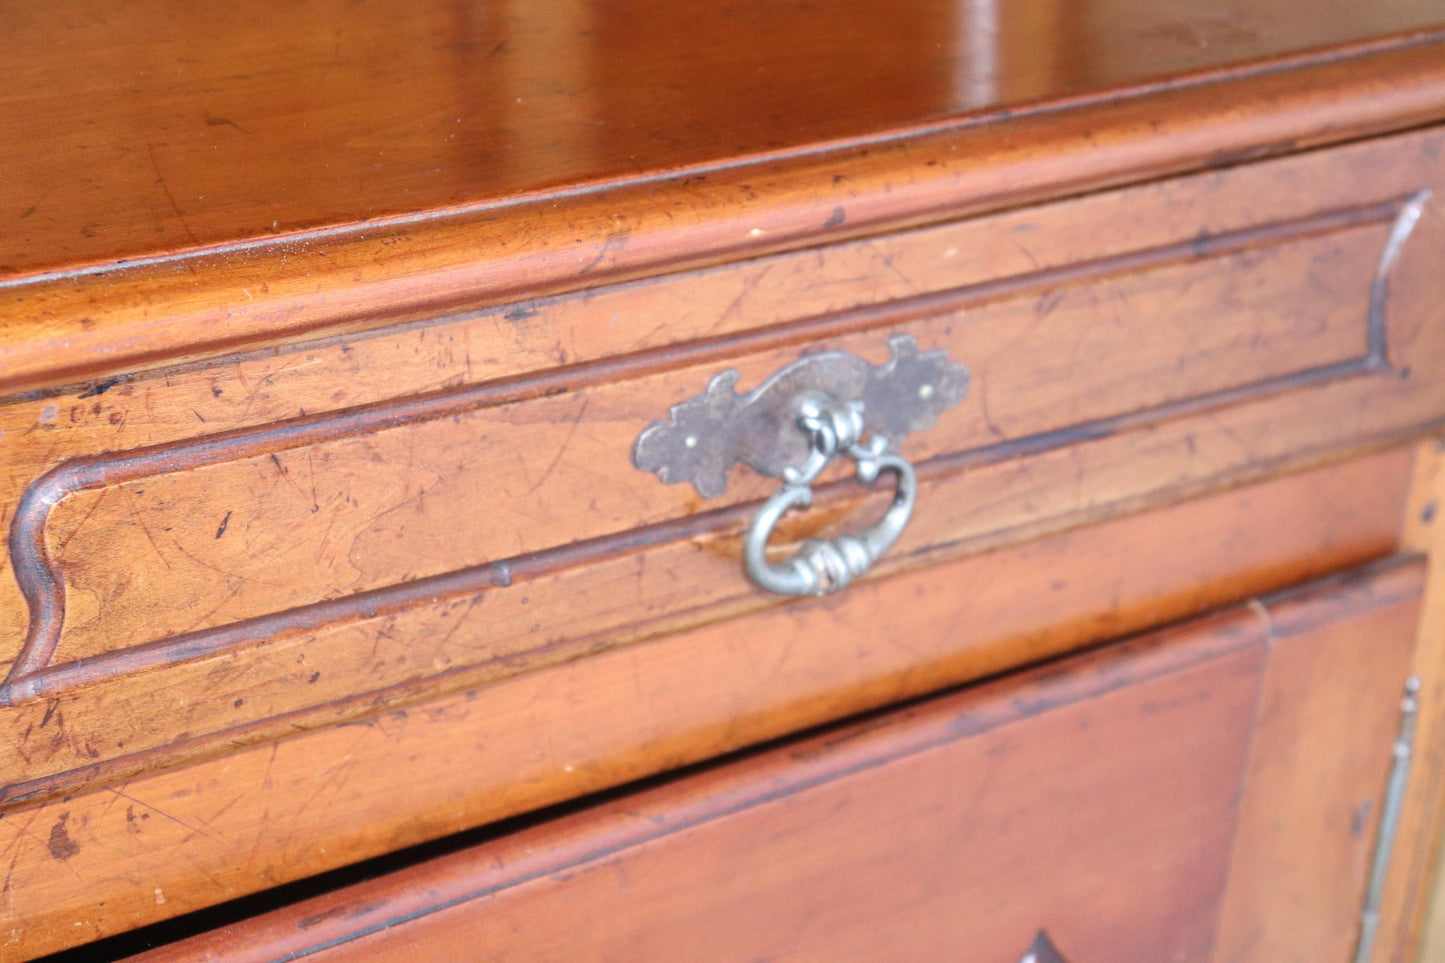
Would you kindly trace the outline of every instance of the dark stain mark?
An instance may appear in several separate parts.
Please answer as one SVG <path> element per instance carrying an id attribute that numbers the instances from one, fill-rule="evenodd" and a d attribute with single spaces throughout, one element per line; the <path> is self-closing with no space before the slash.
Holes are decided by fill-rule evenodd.
<path id="1" fill-rule="evenodd" d="M 1194 258 L 1201 259 L 1208 256 L 1211 252 L 1211 243 L 1212 238 L 1208 230 L 1202 228 L 1194 237 L 1191 242 L 1191 248 Z"/>
<path id="2" fill-rule="evenodd" d="M 1046 318 L 1062 303 L 1065 297 L 1065 290 L 1054 290 L 1041 293 L 1035 304 L 1035 315 L 1040 318 Z"/>
<path id="3" fill-rule="evenodd" d="M 318 681 L 321 675 L 320 671 L 315 671 L 308 680 L 308 684 L 313 684 Z"/>
<path id="4" fill-rule="evenodd" d="M 250 131 L 232 120 L 228 118 L 218 117 L 208 117 L 205 121 L 206 125 L 214 127 L 221 126 L 229 126 L 247 135 L 251 135 Z"/>
<path id="5" fill-rule="evenodd" d="M 510 41 L 509 39 L 504 39 L 493 47 L 489 52 L 487 56 L 490 57 L 497 56 L 505 53 Z"/>
<path id="6" fill-rule="evenodd" d="M 845 174 L 835 174 L 832 179 L 832 184 L 837 185 L 849 179 Z"/>
<path id="7" fill-rule="evenodd" d="M 1410 378 L 1412 373 L 1412 369 L 1409 365 L 1401 367 L 1399 374 L 1401 380 L 1406 380 Z"/>
<path id="8" fill-rule="evenodd" d="M 305 917 L 297 922 L 297 928 L 303 931 L 307 930 L 323 922 L 334 919 L 346 919 L 360 914 L 371 907 L 370 905 L 345 904 L 320 913 Z"/>
<path id="9" fill-rule="evenodd" d="M 150 812 L 142 811 L 138 816 L 133 805 L 128 805 L 126 809 L 126 816 L 127 830 L 133 833 L 140 833 L 143 829 L 143 822 L 149 820 L 151 816 Z"/>
<path id="10" fill-rule="evenodd" d="M 211 388 L 211 392 L 214 397 L 220 397 L 223 393 L 222 389 L 218 385 L 212 384 Z"/>
<path id="11" fill-rule="evenodd" d="M 630 238 L 630 230 L 625 230 L 608 237 L 593 260 L 586 265 L 578 272 L 578 276 L 583 276 L 589 274 L 601 264 L 610 255 L 620 251 L 626 247 Z"/>
<path id="12" fill-rule="evenodd" d="M 503 316 L 506 320 L 515 322 L 529 319 L 537 315 L 538 311 L 534 308 L 526 306 L 517 306 L 507 311 Z"/>
<path id="13" fill-rule="evenodd" d="M 1362 837 L 1368 825 L 1372 807 L 1372 800 L 1365 800 L 1351 815 L 1351 837 L 1358 839 Z"/>
<path id="14" fill-rule="evenodd" d="M 28 208 L 20 215 L 20 219 L 25 219 L 32 215 L 37 209 L 37 205 L 33 205 Z"/>
<path id="15" fill-rule="evenodd" d="M 1219 167 L 1235 165 L 1291 152 L 1297 149 L 1297 142 L 1292 138 L 1278 141 L 1253 145 L 1243 148 L 1217 151 L 1209 156 L 1205 163 L 1205 167 Z"/>
<path id="16" fill-rule="evenodd" d="M 833 228 L 841 226 L 846 222 L 846 214 L 845 209 L 841 206 L 836 206 L 830 216 L 824 223 L 824 228 Z"/>
<path id="17" fill-rule="evenodd" d="M 69 816 L 68 812 L 64 812 L 59 815 L 57 823 L 51 828 L 48 844 L 48 848 L 52 857 L 58 861 L 65 861 L 79 853 L 79 847 L 69 836 L 65 826 Z"/>
<path id="18" fill-rule="evenodd" d="M 52 700 L 48 706 L 39 728 L 45 728 L 58 708 L 59 700 Z"/>
<path id="19" fill-rule="evenodd" d="M 1437 511 L 1437 502 L 1432 500 L 1423 506 L 1420 515 L 1421 522 L 1425 524 L 1430 524 L 1433 520 Z"/>
<path id="20" fill-rule="evenodd" d="M 233 707 L 240 708 L 244 703 L 244 698 L 238 698 L 233 702 Z"/>
<path id="21" fill-rule="evenodd" d="M 219 540 L 226 532 L 229 521 L 232 516 L 233 512 L 228 510 L 222 520 L 215 534 L 215 538 Z"/>

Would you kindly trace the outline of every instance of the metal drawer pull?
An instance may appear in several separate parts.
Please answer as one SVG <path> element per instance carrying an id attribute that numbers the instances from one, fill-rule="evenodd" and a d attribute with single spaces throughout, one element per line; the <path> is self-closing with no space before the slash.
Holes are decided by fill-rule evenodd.
<path id="1" fill-rule="evenodd" d="M 840 403 L 820 397 L 807 397 L 800 403 L 797 424 L 812 437 L 813 451 L 803 468 L 787 470 L 784 486 L 766 501 L 748 528 L 743 545 L 744 568 L 749 577 L 762 588 L 783 595 L 822 595 L 842 590 L 855 577 L 865 574 L 875 561 L 898 539 L 912 514 L 916 493 L 916 478 L 912 467 L 903 457 L 887 451 L 887 440 L 875 434 L 866 445 L 861 442 L 863 403 Z M 811 481 L 842 451 L 855 458 L 857 478 L 867 484 L 875 484 L 881 471 L 890 471 L 897 477 L 894 500 L 880 521 L 858 535 L 843 535 L 830 539 L 811 539 L 803 542 L 799 551 L 780 563 L 769 563 L 765 557 L 766 545 L 776 524 L 789 509 L 808 507 L 812 501 Z"/>
<path id="2" fill-rule="evenodd" d="M 701 395 L 673 407 L 668 420 L 655 422 L 642 432 L 633 447 L 633 464 L 669 483 L 691 482 L 700 495 L 711 498 L 725 493 L 728 471 L 739 461 L 785 484 L 762 505 L 747 531 L 743 545 L 743 566 L 748 577 L 765 590 L 788 595 L 822 595 L 838 591 L 866 572 L 899 537 L 913 512 L 917 489 L 914 467 L 895 450 L 906 434 L 933 426 L 941 412 L 963 400 L 970 376 L 942 350 L 921 353 L 912 336 L 898 335 L 889 340 L 891 360 L 879 367 L 846 352 L 830 351 L 806 355 L 776 372 L 746 396 L 733 391 L 740 374 L 732 369 L 715 376 Z M 859 534 L 806 540 L 795 554 L 776 564 L 765 559 L 767 543 L 775 526 L 787 511 L 811 505 L 814 481 L 840 454 L 854 458 L 857 479 L 873 486 L 884 472 L 895 476 L 895 497 L 881 519 Z"/>

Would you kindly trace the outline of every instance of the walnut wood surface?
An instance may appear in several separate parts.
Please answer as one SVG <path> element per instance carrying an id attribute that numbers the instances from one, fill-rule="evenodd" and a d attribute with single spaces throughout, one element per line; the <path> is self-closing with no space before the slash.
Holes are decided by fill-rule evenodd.
<path id="1" fill-rule="evenodd" d="M 22 959 L 657 772 L 1176 619 L 1386 554 L 1396 545 L 1412 455 L 1396 450 L 1082 528 L 884 579 L 861 582 L 837 598 L 774 608 L 625 647 L 235 753 L 244 730 L 202 747 L 213 758 L 171 771 L 115 774 L 95 789 L 28 805 L 11 804 L 0 822 L 0 850 L 8 854 L 3 959 Z M 645 569 L 678 572 L 677 592 L 690 593 L 713 560 L 707 548 L 683 543 Z M 639 570 L 629 561 L 595 589 L 626 609 L 636 604 L 627 587 Z M 64 705 L 41 729 L 61 735 L 85 731 L 86 716 Z M 137 717 L 165 716 L 167 695 L 162 689 Z M 283 649 L 277 664 L 295 660 L 295 651 Z M 137 759 L 143 767 L 164 759 L 154 754 Z"/>
<path id="2" fill-rule="evenodd" d="M 779 749 L 142 956 L 148 961 L 232 960 L 595 959 L 1015 959 L 1042 929 L 1066 960 L 1148 959 L 1331 963 L 1348 961 L 1372 838 L 1369 815 L 1379 810 L 1416 624 L 1423 566 L 1387 567 L 1324 584 Z M 1280 924 L 1278 940 L 1216 941 L 1216 932 L 1260 911 Z"/>
<path id="3" fill-rule="evenodd" d="M 864 233 L 1402 129 L 1445 117 L 1445 59 L 1439 10 L 1420 0 L 1372 4 L 1123 3 L 918 3 L 882 12 L 877 3 L 739 5 L 718 0 L 680 7 L 661 1 L 490 6 L 484 17 L 452 4 L 347 4 L 316 0 L 280 15 L 263 6 L 236 13 L 157 2 L 108 15 L 87 2 L 10 9 L 4 16 L 14 91 L 0 105 L 7 181 L 0 189 L 0 264 L 8 278 L 1 306 L 0 387 L 21 391 L 320 332 L 354 331 L 421 316 Z"/>

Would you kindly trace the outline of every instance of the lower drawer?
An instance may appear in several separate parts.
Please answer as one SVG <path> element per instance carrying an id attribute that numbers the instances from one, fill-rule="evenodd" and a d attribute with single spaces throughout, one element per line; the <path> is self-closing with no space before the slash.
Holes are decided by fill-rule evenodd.
<path id="1" fill-rule="evenodd" d="M 1124 960 L 1347 961 L 1353 948 L 1416 628 L 1423 566 L 1397 559 L 1104 649 L 786 744 L 146 954 L 146 960 L 758 960 L 1017 960 L 1110 961 Z"/>

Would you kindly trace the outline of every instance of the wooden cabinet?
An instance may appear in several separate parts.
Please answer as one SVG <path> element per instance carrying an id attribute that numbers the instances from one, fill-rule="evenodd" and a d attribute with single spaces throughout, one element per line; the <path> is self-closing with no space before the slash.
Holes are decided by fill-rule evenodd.
<path id="1" fill-rule="evenodd" d="M 1301 5 L 1244 4 L 1226 16 L 1139 2 L 748 4 L 651 2 L 343 7 L 313 0 L 282 17 L 183 9 L 160 0 L 114 16 L 68 1 L 7 16 L 26 87 L 0 103 L 0 224 L 0 739 L 1 958 L 153 952 L 161 959 L 388 958 L 767 958 L 1044 960 L 1352 960 L 1367 904 L 1380 922 L 1372 960 L 1409 959 L 1430 882 L 1445 756 L 1445 614 L 1437 526 L 1445 403 L 1445 13 L 1402 1 L 1326 20 Z M 782 598 L 748 580 L 749 530 L 780 488 L 795 502 L 770 537 L 773 564 L 822 541 L 856 572 L 827 597 Z M 826 440 L 795 417 L 827 365 L 828 410 L 886 448 L 907 498 L 852 471 L 881 452 L 843 444 L 802 495 L 797 470 Z M 908 500 L 912 512 L 895 543 L 865 567 L 845 538 Z M 1408 768 L 1391 764 L 1402 732 L 1415 740 Z"/>
<path id="2" fill-rule="evenodd" d="M 1029 949 L 1065 960 L 1137 959 L 1262 961 L 1348 959 L 1356 932 L 1372 842 L 1401 717 L 1397 703 L 1417 625 L 1422 566 L 1392 561 L 1027 672 L 885 713 L 679 778 L 147 956 L 149 960 L 394 959 L 1023 959 Z"/>

